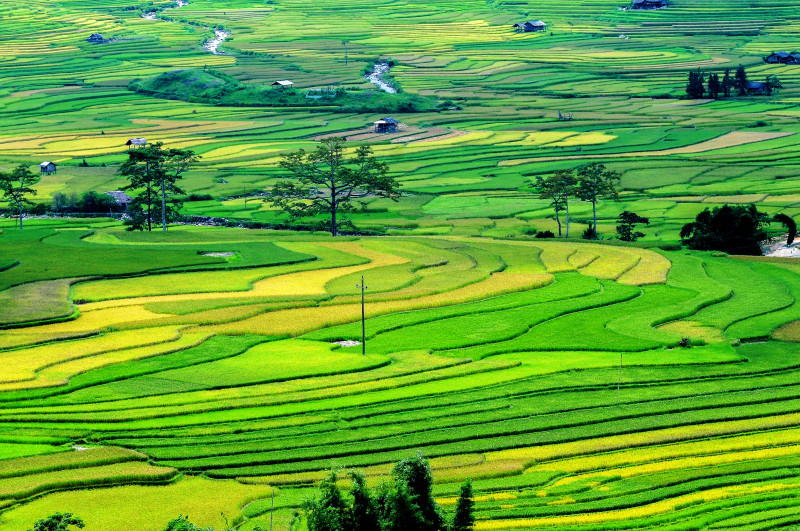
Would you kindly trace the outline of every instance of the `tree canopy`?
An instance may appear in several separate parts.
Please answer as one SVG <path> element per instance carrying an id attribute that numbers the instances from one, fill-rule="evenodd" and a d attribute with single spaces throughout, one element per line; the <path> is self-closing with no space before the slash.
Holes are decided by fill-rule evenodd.
<path id="1" fill-rule="evenodd" d="M 564 210 L 566 214 L 566 237 L 569 237 L 569 196 L 573 194 L 577 181 L 574 170 L 558 170 L 552 175 L 545 178 L 540 176 L 536 177 L 535 189 L 541 199 L 549 199 L 554 210 L 558 228 L 558 236 L 562 237 L 562 227 L 559 212 Z"/>
<path id="2" fill-rule="evenodd" d="M 755 205 L 726 205 L 720 207 L 716 207 L 712 210 L 706 209 L 698 214 L 694 222 L 684 225 L 680 234 L 684 244 L 691 249 L 724 251 L 729 254 L 750 255 L 762 255 L 760 242 L 768 238 L 764 228 L 768 221 L 768 216 L 758 211 Z"/>
<path id="3" fill-rule="evenodd" d="M 588 201 L 592 203 L 593 216 L 593 222 L 591 230 L 594 239 L 597 235 L 597 214 L 596 207 L 598 199 L 605 197 L 611 197 L 618 201 L 618 193 L 615 186 L 619 183 L 621 177 L 619 173 L 615 171 L 607 169 L 604 164 L 595 162 L 583 165 L 577 168 L 577 183 L 576 194 L 578 198 L 584 201 Z"/>
<path id="4" fill-rule="evenodd" d="M 618 224 L 616 228 L 618 234 L 618 238 L 622 241 L 633 242 L 639 238 L 645 236 L 645 234 L 635 230 L 636 224 L 642 224 L 649 225 L 649 218 L 643 217 L 633 212 L 625 210 L 619 215 L 617 221 Z"/>
<path id="5" fill-rule="evenodd" d="M 33 204 L 27 196 L 36 195 L 36 190 L 30 187 L 37 182 L 37 178 L 35 174 L 31 172 L 27 164 L 21 163 L 10 172 L 0 172 L 0 189 L 3 199 L 13 204 L 17 207 L 19 214 L 19 229 L 23 230 L 23 210 L 24 206 Z"/>
<path id="6" fill-rule="evenodd" d="M 400 193 L 400 184 L 388 174 L 388 166 L 374 157 L 371 147 L 366 145 L 359 146 L 352 154 L 348 155 L 344 138 L 330 137 L 322 140 L 314 151 L 307 152 L 303 149 L 283 156 L 279 164 L 294 179 L 279 181 L 267 195 L 267 201 L 294 219 L 322 214 L 329 218 L 328 227 L 332 235 L 336 236 L 342 223 L 338 215 L 353 211 L 353 201 L 358 197 L 370 196 L 386 197 L 396 200 Z"/>
<path id="7" fill-rule="evenodd" d="M 84 523 L 81 519 L 76 517 L 71 513 L 58 513 L 58 512 L 46 518 L 38 520 L 34 525 L 33 530 L 28 531 L 67 531 L 73 526 L 81 529 L 85 527 Z"/>

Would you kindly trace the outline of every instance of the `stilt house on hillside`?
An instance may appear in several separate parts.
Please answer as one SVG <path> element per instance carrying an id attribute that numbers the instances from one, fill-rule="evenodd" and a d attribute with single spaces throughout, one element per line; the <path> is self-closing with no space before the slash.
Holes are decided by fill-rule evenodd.
<path id="1" fill-rule="evenodd" d="M 131 147 L 135 148 L 139 148 L 144 147 L 148 144 L 145 138 L 130 138 L 126 143 L 126 147 L 127 145 L 129 150 Z"/>
<path id="2" fill-rule="evenodd" d="M 127 207 L 132 202 L 132 198 L 129 195 L 122 191 L 110 191 L 105 194 L 111 196 L 122 209 L 122 211 L 126 211 Z"/>
<path id="3" fill-rule="evenodd" d="M 87 40 L 87 42 L 94 43 L 103 43 L 104 39 L 102 35 L 98 33 L 94 33 L 90 35 L 90 36 Z"/>
<path id="4" fill-rule="evenodd" d="M 39 165 L 40 169 L 40 174 L 50 175 L 51 174 L 55 174 L 57 170 L 57 166 L 54 162 L 44 161 Z"/>
<path id="5" fill-rule="evenodd" d="M 657 9 L 667 7 L 668 3 L 667 0 L 633 0 L 631 4 L 631 9 Z"/>
<path id="6" fill-rule="evenodd" d="M 391 117 L 386 117 L 374 122 L 374 129 L 375 133 L 389 133 L 396 132 L 399 125 L 398 121 Z"/>
<path id="7" fill-rule="evenodd" d="M 535 21 L 526 21 L 528 22 L 514 24 L 512 27 L 516 32 L 521 33 L 543 31 L 547 28 L 547 24 L 540 20 Z"/>

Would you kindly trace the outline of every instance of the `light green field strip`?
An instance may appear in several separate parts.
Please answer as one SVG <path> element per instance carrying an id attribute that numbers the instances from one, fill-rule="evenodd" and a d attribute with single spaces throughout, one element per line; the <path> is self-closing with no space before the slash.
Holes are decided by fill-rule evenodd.
<path id="1" fill-rule="evenodd" d="M 663 150 L 651 151 L 603 154 L 587 156 L 572 156 L 535 158 L 503 160 L 498 163 L 499 166 L 512 166 L 536 162 L 549 162 L 562 160 L 601 159 L 630 158 L 675 155 L 689 155 L 760 142 L 794 135 L 794 132 L 780 132 L 770 133 L 735 131 L 722 135 L 717 138 L 688 146 Z"/>

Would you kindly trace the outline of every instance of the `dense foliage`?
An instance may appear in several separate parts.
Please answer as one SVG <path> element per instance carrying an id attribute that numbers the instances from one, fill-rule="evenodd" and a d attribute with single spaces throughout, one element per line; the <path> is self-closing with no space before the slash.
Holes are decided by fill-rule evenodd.
<path id="1" fill-rule="evenodd" d="M 683 241 L 690 249 L 722 251 L 731 254 L 760 256 L 762 253 L 761 242 L 768 238 L 764 228 L 768 221 L 768 216 L 757 209 L 755 205 L 725 205 L 711 210 L 707 209 L 697 215 L 696 220 L 683 226 L 681 230 L 681 237 Z"/>

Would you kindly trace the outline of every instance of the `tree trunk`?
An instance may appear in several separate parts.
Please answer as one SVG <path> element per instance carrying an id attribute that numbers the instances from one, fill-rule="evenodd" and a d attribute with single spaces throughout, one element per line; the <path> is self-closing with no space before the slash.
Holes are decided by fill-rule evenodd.
<path id="1" fill-rule="evenodd" d="M 162 210 L 162 231 L 167 231 L 166 212 L 165 188 L 165 181 L 166 180 L 162 179 L 161 184 L 161 188 Z"/>
<path id="2" fill-rule="evenodd" d="M 148 185 L 147 198 L 148 207 L 147 208 L 147 213 L 148 231 L 152 231 L 151 223 L 152 219 L 152 206 L 151 187 L 152 186 Z"/>
<path id="3" fill-rule="evenodd" d="M 595 197 L 592 201 L 593 209 L 593 225 L 592 227 L 594 231 L 594 239 L 597 239 L 597 228 L 596 203 L 596 199 Z"/>
<path id="4" fill-rule="evenodd" d="M 558 234 L 560 238 L 562 235 L 562 229 L 560 219 L 558 212 L 558 209 L 556 209 L 555 214 L 556 219 L 558 227 Z"/>
<path id="5" fill-rule="evenodd" d="M 568 198 L 565 194 L 565 202 L 566 222 L 566 238 L 569 238 L 569 222 L 570 224 L 569 211 Z"/>
<path id="6" fill-rule="evenodd" d="M 23 230 L 23 209 L 21 201 L 19 204 L 19 224 L 20 230 Z"/>

